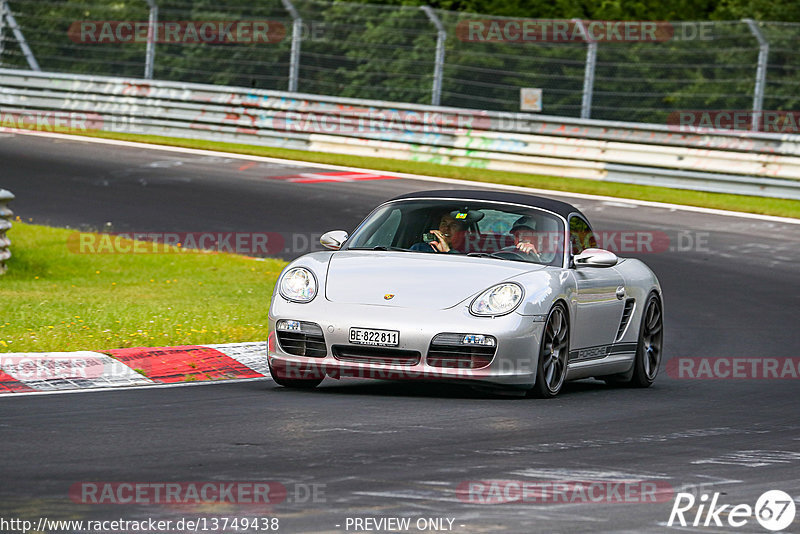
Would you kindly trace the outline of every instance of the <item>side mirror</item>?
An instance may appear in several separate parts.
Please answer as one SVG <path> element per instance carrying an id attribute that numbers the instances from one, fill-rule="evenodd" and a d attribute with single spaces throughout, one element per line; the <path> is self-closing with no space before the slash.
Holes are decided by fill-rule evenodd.
<path id="1" fill-rule="evenodd" d="M 615 266 L 618 262 L 618 257 L 613 253 L 606 250 L 594 248 L 589 248 L 574 257 L 573 261 L 576 267 L 584 266 L 589 267 L 610 267 Z"/>
<path id="2" fill-rule="evenodd" d="M 347 232 L 340 230 L 328 231 L 320 237 L 320 243 L 325 247 L 332 250 L 339 250 L 344 242 L 349 238 Z"/>

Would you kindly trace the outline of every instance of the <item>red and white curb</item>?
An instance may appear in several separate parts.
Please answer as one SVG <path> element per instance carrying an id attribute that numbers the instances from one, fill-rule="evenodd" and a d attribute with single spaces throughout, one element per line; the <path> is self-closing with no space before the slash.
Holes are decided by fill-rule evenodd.
<path id="1" fill-rule="evenodd" d="M 18 353 L 0 353 L 0 394 L 67 391 L 74 390 L 189 383 L 212 381 L 269 378 L 267 359 L 268 342 L 254 342 L 207 345 L 195 345 L 168 347 L 115 349 L 102 352 L 84 351 L 72 352 Z"/>

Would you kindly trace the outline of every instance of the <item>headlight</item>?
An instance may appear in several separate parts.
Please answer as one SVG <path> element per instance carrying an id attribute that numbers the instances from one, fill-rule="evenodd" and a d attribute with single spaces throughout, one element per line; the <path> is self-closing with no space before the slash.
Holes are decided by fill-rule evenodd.
<path id="1" fill-rule="evenodd" d="M 282 296 L 290 301 L 301 302 L 309 302 L 316 296 L 317 290 L 317 282 L 313 273 L 309 270 L 303 267 L 295 267 L 286 272 L 281 279 L 279 289 Z"/>
<path id="2" fill-rule="evenodd" d="M 473 314 L 481 316 L 494 316 L 503 315 L 511 312 L 521 303 L 523 295 L 523 291 L 522 287 L 515 283 L 501 283 L 486 290 L 473 301 L 470 306 L 470 310 Z"/>

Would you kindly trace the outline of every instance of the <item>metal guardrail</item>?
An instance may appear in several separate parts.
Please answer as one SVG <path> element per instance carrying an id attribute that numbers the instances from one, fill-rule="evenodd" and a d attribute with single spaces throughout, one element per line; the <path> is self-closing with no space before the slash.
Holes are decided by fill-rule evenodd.
<path id="1" fill-rule="evenodd" d="M 7 269 L 6 262 L 11 256 L 10 247 L 11 243 L 6 233 L 12 226 L 11 220 L 13 213 L 7 206 L 8 202 L 14 200 L 15 196 L 9 191 L 0 188 L 0 274 L 4 274 Z"/>
<path id="2" fill-rule="evenodd" d="M 249 89 L 224 86 L 0 69 L 0 110 L 3 126 L 16 123 L 36 127 L 77 131 L 89 129 L 179 137 L 438 163 L 451 165 L 707 191 L 800 199 L 800 136 L 733 131 L 706 131 L 701 128 L 563 118 L 530 114 L 483 111 Z"/>

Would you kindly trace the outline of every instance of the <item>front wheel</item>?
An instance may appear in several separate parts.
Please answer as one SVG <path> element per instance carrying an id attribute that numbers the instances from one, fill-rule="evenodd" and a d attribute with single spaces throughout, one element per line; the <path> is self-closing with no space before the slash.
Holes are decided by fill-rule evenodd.
<path id="1" fill-rule="evenodd" d="M 552 308 L 546 320 L 542 336 L 539 353 L 535 386 L 531 391 L 532 395 L 541 398 L 550 398 L 555 396 L 560 392 L 566 377 L 569 348 L 569 323 L 566 309 L 561 303 L 557 303 Z"/>
<path id="2" fill-rule="evenodd" d="M 271 362 L 268 361 L 269 368 L 271 377 L 275 383 L 284 387 L 296 389 L 313 389 L 321 383 L 324 377 L 303 379 L 304 378 L 288 378 L 283 375 L 282 371 L 274 368 Z"/>

